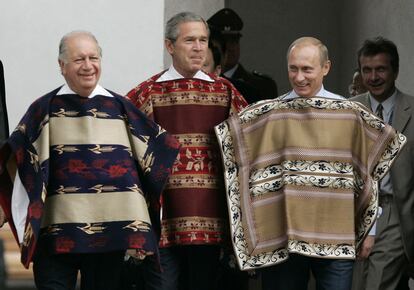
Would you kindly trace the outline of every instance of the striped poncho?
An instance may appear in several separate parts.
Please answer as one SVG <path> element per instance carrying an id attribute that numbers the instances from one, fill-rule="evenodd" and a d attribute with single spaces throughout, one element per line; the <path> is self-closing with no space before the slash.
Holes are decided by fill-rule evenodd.
<path id="1" fill-rule="evenodd" d="M 0 179 L 0 201 L 17 240 L 17 229 L 14 223 L 11 208 L 13 185 L 17 172 L 28 198 L 27 217 L 21 247 L 23 264 L 27 267 L 31 260 L 37 244 L 40 239 L 51 253 L 82 253 L 105 252 L 128 249 L 137 249 L 149 253 L 157 252 L 157 236 L 153 230 L 160 227 L 159 215 L 157 211 L 159 196 L 168 177 L 179 148 L 177 141 L 122 97 L 115 94 L 109 95 L 97 95 L 91 98 L 83 98 L 75 94 L 60 94 L 59 88 L 35 101 L 30 107 L 0 153 L 1 170 Z"/>
<path id="2" fill-rule="evenodd" d="M 249 107 L 236 116 L 230 118 L 215 128 L 222 152 L 232 237 L 237 260 L 242 270 L 272 265 L 284 261 L 292 253 L 321 258 L 355 259 L 357 248 L 375 221 L 377 214 L 378 180 L 382 178 L 389 169 L 406 139 L 363 107 L 347 100 L 335 100 L 315 97 L 311 98 L 299 98 L 287 101 L 277 99 L 259 102 Z"/>

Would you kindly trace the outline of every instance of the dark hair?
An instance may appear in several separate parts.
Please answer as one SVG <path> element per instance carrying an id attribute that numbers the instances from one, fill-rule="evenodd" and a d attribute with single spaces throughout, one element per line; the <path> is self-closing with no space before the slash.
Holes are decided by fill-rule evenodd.
<path id="1" fill-rule="evenodd" d="M 210 42 L 209 43 L 209 48 L 211 49 L 213 57 L 214 64 L 214 68 L 221 64 L 222 55 L 221 54 L 220 48 Z"/>
<path id="2" fill-rule="evenodd" d="M 360 60 L 361 56 L 374 56 L 378 54 L 383 53 L 389 55 L 390 59 L 390 63 L 392 68 L 394 72 L 398 73 L 399 69 L 399 57 L 397 48 L 395 44 L 391 41 L 385 38 L 379 36 L 372 39 L 365 40 L 362 46 L 358 51 L 358 63 L 359 69 L 361 69 Z"/>

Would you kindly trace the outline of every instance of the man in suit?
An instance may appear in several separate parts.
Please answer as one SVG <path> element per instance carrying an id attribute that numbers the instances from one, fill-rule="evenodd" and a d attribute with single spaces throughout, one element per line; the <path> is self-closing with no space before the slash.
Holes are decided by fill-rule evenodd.
<path id="1" fill-rule="evenodd" d="M 396 45 L 391 41 L 381 37 L 366 40 L 358 52 L 358 62 L 364 86 L 368 89 L 367 93 L 355 97 L 350 99 L 362 103 L 407 137 L 407 145 L 403 149 L 388 174 L 381 181 L 379 192 L 379 204 L 382 208 L 382 212 L 377 221 L 376 236 L 367 236 L 359 253 L 360 261 L 356 263 L 354 268 L 353 289 L 395 289 L 405 270 L 414 263 L 414 166 L 414 98 L 400 91 L 394 86 L 399 70 L 399 58 Z"/>
<path id="2" fill-rule="evenodd" d="M 5 91 L 4 76 L 4 72 L 2 63 L 0 60 L 0 144 L 2 144 L 9 134 L 8 123 L 7 112 L 5 98 Z"/>
<path id="3" fill-rule="evenodd" d="M 244 96 L 249 103 L 255 102 L 260 100 L 274 98 L 278 96 L 276 83 L 273 79 L 255 70 L 251 72 L 247 71 L 239 62 L 240 54 L 240 45 L 241 31 L 243 27 L 243 22 L 239 15 L 234 10 L 227 8 L 225 8 L 220 10 L 207 20 L 212 34 L 210 35 L 214 42 L 218 42 L 222 49 L 223 54 L 222 67 L 224 77 L 228 78 Z"/>

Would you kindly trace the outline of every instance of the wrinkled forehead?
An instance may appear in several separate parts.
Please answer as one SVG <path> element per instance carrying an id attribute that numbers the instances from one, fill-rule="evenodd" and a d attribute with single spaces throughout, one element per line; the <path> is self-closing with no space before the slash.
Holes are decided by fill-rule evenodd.
<path id="1" fill-rule="evenodd" d="M 197 33 L 201 33 L 208 37 L 208 31 L 207 27 L 205 23 L 201 21 L 184 21 L 186 22 L 181 22 L 177 27 L 177 38 L 184 35 Z"/>
<path id="2" fill-rule="evenodd" d="M 302 61 L 307 61 L 320 63 L 321 57 L 319 50 L 316 46 L 312 45 L 296 45 L 298 46 L 293 46 L 289 52 L 288 57 L 288 62 L 301 60 Z"/>
<path id="3" fill-rule="evenodd" d="M 98 45 L 94 38 L 91 37 L 87 35 L 75 35 L 77 36 L 72 36 L 67 38 L 65 42 L 69 50 L 75 50 L 83 47 L 86 48 L 93 49 L 97 51 L 98 51 Z"/>

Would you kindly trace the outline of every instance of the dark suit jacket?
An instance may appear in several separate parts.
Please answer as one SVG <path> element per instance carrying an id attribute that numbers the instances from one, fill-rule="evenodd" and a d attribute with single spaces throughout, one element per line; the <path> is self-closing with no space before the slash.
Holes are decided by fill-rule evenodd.
<path id="1" fill-rule="evenodd" d="M 241 79 L 227 78 L 226 76 L 222 76 L 231 82 L 234 86 L 237 89 L 247 102 L 249 104 L 255 103 L 256 102 L 260 100 L 262 100 L 260 92 L 255 88 L 247 83 Z"/>
<path id="2" fill-rule="evenodd" d="M 405 252 L 410 263 L 414 266 L 414 97 L 405 94 L 397 90 L 397 96 L 393 114 L 392 125 L 395 129 L 404 134 L 407 138 L 407 143 L 394 163 L 391 168 L 391 179 L 393 187 L 394 201 L 397 207 L 399 214 L 401 231 Z M 366 93 L 350 99 L 350 100 L 359 102 L 370 108 L 369 94 Z"/>
<path id="3" fill-rule="evenodd" d="M 255 98 L 252 96 L 246 96 L 247 98 L 252 99 L 252 103 L 253 102 L 265 99 L 272 99 L 278 97 L 277 85 L 274 80 L 269 77 L 263 75 L 259 73 L 251 73 L 245 70 L 243 66 L 239 62 L 239 65 L 232 77 L 232 79 L 241 80 L 258 91 L 259 95 Z"/>
<path id="4" fill-rule="evenodd" d="M 9 134 L 8 123 L 7 111 L 5 97 L 5 92 L 4 75 L 3 66 L 1 60 L 0 63 L 0 145 L 2 144 L 4 140 L 8 138 Z"/>

